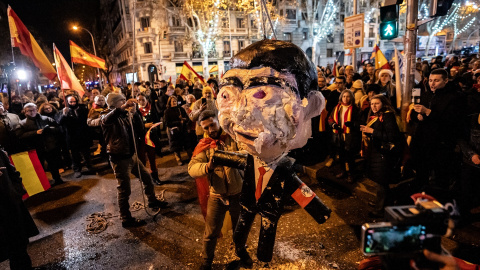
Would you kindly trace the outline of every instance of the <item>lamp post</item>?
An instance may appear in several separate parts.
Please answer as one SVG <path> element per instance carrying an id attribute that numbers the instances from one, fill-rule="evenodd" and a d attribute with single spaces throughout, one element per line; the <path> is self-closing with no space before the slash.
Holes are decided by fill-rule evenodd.
<path id="1" fill-rule="evenodd" d="M 96 50 L 94 39 L 92 33 L 88 30 L 82 27 L 78 26 L 72 26 L 73 30 L 77 30 L 80 29 L 84 30 L 90 35 L 92 42 L 94 53 L 95 57 L 96 55 L 97 57 Z M 99 83 L 99 87 L 101 91 L 102 90 L 102 86 L 100 72 L 98 67 L 97 66 L 97 71 Z"/>

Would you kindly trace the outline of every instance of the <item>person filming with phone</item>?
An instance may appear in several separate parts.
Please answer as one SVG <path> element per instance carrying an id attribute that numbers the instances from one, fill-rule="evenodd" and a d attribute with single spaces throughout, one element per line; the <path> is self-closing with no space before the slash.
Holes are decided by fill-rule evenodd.
<path id="1" fill-rule="evenodd" d="M 214 111 L 216 115 L 218 115 L 218 111 L 215 104 L 215 100 L 213 98 L 213 90 L 209 86 L 205 86 L 202 91 L 203 94 L 201 99 L 197 100 L 194 104 L 191 112 L 189 115 L 190 120 L 196 122 L 197 122 L 196 127 L 196 133 L 197 137 L 199 140 L 203 138 L 204 131 L 203 130 L 198 120 L 198 119 L 200 115 L 203 111 L 208 110 Z"/>
<path id="2" fill-rule="evenodd" d="M 463 108 L 465 108 L 463 99 L 461 94 L 451 87 L 448 83 L 448 73 L 443 69 L 435 69 L 430 73 L 429 80 L 429 85 L 432 93 L 430 98 L 420 97 L 420 104 L 414 104 L 413 111 L 411 117 L 412 121 L 416 121 L 418 126 L 412 141 L 412 154 L 417 171 L 417 182 L 420 187 L 435 187 L 446 190 L 451 184 L 452 178 L 455 171 L 453 167 L 456 163 L 451 161 L 455 154 L 455 146 L 462 133 L 462 125 L 465 114 Z"/>

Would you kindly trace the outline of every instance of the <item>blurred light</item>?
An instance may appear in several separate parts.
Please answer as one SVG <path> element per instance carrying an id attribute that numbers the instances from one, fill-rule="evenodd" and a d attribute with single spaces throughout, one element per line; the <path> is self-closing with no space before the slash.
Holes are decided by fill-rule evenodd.
<path id="1" fill-rule="evenodd" d="M 24 70 L 21 69 L 17 71 L 17 76 L 19 80 L 26 80 L 27 78 L 27 74 L 25 70 Z"/>
<path id="2" fill-rule="evenodd" d="M 73 28 L 72 26 L 73 30 L 78 30 L 78 26 L 73 26 Z"/>

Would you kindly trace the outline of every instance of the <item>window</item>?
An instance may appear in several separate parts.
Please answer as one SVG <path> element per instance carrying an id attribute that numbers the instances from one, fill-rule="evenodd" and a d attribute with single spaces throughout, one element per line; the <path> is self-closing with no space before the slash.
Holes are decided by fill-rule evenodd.
<path id="1" fill-rule="evenodd" d="M 327 57 L 333 57 L 333 49 L 327 49 Z"/>
<path id="2" fill-rule="evenodd" d="M 287 41 L 292 42 L 292 34 L 290 33 L 285 33 L 283 34 L 284 36 L 284 41 Z"/>
<path id="3" fill-rule="evenodd" d="M 302 20 L 307 20 L 307 14 L 304 12 L 301 13 L 302 17 Z"/>
<path id="4" fill-rule="evenodd" d="M 238 40 L 238 50 L 240 50 L 244 48 L 245 47 L 244 44 L 244 40 Z"/>
<path id="5" fill-rule="evenodd" d="M 373 47 L 374 45 L 374 41 L 370 40 L 369 42 L 368 40 L 368 47 Z"/>
<path id="6" fill-rule="evenodd" d="M 283 9 L 280 9 L 280 16 L 282 17 L 284 14 Z"/>
<path id="7" fill-rule="evenodd" d="M 369 38 L 374 38 L 375 36 L 374 29 L 375 28 L 371 27 L 369 29 Z"/>
<path id="8" fill-rule="evenodd" d="M 334 35 L 332 34 L 328 34 L 326 37 L 327 43 L 333 43 L 334 41 Z"/>
<path id="9" fill-rule="evenodd" d="M 303 40 L 306 40 L 308 38 L 308 34 L 305 30 L 303 33 L 302 31 L 302 36 Z"/>
<path id="10" fill-rule="evenodd" d="M 175 52 L 183 52 L 183 43 L 181 41 L 175 40 L 174 43 Z"/>
<path id="11" fill-rule="evenodd" d="M 180 18 L 176 17 L 172 17 L 172 26 L 177 27 L 181 26 L 181 22 Z"/>
<path id="12" fill-rule="evenodd" d="M 246 28 L 245 23 L 245 22 L 244 18 L 237 18 L 236 20 L 237 26 L 236 24 L 237 28 Z"/>
<path id="13" fill-rule="evenodd" d="M 343 22 L 344 22 L 345 16 L 346 15 L 342 14 L 340 16 L 340 21 Z"/>
<path id="14" fill-rule="evenodd" d="M 257 22 L 256 20 L 251 20 L 251 29 L 257 29 L 257 25 L 258 27 Z"/>
<path id="15" fill-rule="evenodd" d="M 228 61 L 224 61 L 224 70 L 225 72 L 229 70 L 230 68 L 230 62 Z"/>
<path id="16" fill-rule="evenodd" d="M 340 42 L 343 43 L 344 41 L 344 34 L 343 30 L 340 34 Z"/>
<path id="17" fill-rule="evenodd" d="M 145 54 L 149 54 L 153 52 L 152 45 L 152 43 L 150 42 L 146 42 L 148 43 L 144 43 L 144 52 Z"/>
<path id="18" fill-rule="evenodd" d="M 140 20 L 140 24 L 142 29 L 150 27 L 150 18 L 148 17 L 142 17 Z"/>
<path id="19" fill-rule="evenodd" d="M 224 51 L 230 53 L 230 41 L 224 41 Z"/>
<path id="20" fill-rule="evenodd" d="M 291 20 L 295 20 L 296 18 L 296 10 L 290 9 L 286 9 L 286 18 Z"/>
<path id="21" fill-rule="evenodd" d="M 226 17 L 222 18 L 221 24 L 221 28 L 229 28 L 229 22 L 228 18 L 224 18 Z"/>

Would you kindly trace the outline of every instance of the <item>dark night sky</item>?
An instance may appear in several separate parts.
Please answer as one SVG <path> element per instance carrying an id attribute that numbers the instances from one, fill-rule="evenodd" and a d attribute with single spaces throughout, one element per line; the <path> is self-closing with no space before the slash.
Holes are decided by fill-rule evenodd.
<path id="1" fill-rule="evenodd" d="M 76 31 L 71 30 L 73 25 L 76 24 L 88 29 L 95 36 L 94 26 L 97 20 L 99 13 L 100 0 L 0 0 L 11 7 L 23 22 L 38 42 L 44 44 L 47 48 L 52 48 L 52 43 L 55 43 L 68 62 L 70 60 L 69 45 L 69 40 L 73 41 L 93 54 L 91 40 L 87 32 L 83 31 Z"/>

